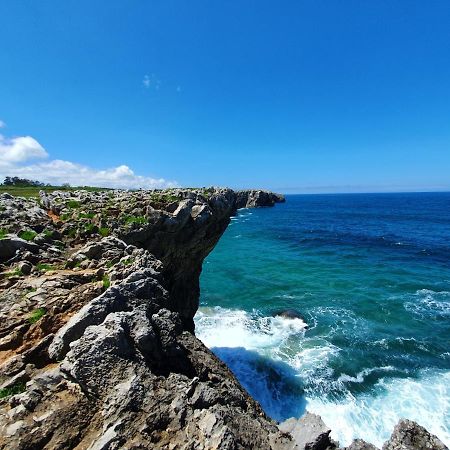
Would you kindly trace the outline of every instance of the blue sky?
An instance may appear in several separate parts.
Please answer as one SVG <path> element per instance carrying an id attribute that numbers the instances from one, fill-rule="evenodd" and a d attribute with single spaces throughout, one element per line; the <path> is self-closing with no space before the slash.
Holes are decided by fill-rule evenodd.
<path id="1" fill-rule="evenodd" d="M 288 192 L 321 192 L 450 190 L 450 4 L 448 0 L 299 1 L 247 0 L 236 1 L 63 0 L 1 0 L 0 5 L 0 118 L 4 126 L 0 130 L 0 175 L 26 175 L 47 181 L 127 186 L 159 186 L 174 183 L 184 186 L 224 185 L 232 187 L 261 187 Z"/>

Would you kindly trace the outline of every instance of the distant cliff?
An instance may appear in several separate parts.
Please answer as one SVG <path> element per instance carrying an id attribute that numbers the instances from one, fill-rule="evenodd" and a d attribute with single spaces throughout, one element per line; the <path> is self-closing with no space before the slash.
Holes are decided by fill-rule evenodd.
<path id="1" fill-rule="evenodd" d="M 43 193 L 39 201 L 22 199 L 3 194 L 0 198 L 0 384 L 0 449 L 321 449 L 337 447 L 329 438 L 330 431 L 317 416 L 310 415 L 278 425 L 270 419 L 240 385 L 231 372 L 194 335 L 193 318 L 198 308 L 200 275 L 203 260 L 214 247 L 238 208 L 268 206 L 285 200 L 282 196 L 258 190 L 237 192 L 227 189 L 202 189 L 128 192 L 120 191 L 89 193 L 84 191 Z M 411 442 L 437 449 L 446 448 L 434 437 L 407 424 L 400 427 L 389 450 L 415 448 Z M 374 448 L 358 440 L 351 449 Z"/>

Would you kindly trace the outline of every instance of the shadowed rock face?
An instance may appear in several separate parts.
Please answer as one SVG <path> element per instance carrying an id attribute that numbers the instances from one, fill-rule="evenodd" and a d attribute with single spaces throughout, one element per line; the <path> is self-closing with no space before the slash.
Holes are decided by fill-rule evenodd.
<path id="1" fill-rule="evenodd" d="M 312 415 L 278 426 L 245 391 L 227 368 L 193 334 L 193 317 L 198 307 L 199 279 L 202 261 L 212 249 L 238 207 L 270 206 L 282 198 L 260 191 L 238 192 L 212 189 L 133 192 L 64 192 L 42 195 L 40 201 L 13 198 L 7 195 L 0 196 L 0 228 L 8 243 L 0 248 L 0 390 L 0 448 L 5 449 L 312 449 L 318 450 L 337 447 L 329 438 L 330 431 L 318 416 Z M 442 448 L 436 438 L 408 425 L 407 438 L 403 437 L 401 427 L 388 449 Z M 426 442 L 427 447 L 401 447 L 407 442 Z M 353 448 L 372 448 L 357 440 Z"/>

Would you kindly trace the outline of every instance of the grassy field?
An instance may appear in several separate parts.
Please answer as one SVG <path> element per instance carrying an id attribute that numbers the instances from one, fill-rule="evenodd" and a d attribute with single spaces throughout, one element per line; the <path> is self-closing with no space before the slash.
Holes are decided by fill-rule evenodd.
<path id="1" fill-rule="evenodd" d="M 111 189 L 105 188 L 99 188 L 86 186 L 80 187 L 72 187 L 50 186 L 41 187 L 27 186 L 24 187 L 20 186 L 10 186 L 0 185 L 0 194 L 5 192 L 15 196 L 28 198 L 33 197 L 39 197 L 39 191 L 51 192 L 56 190 L 67 191 L 73 191 L 81 189 L 93 192 L 100 191 L 106 191 Z"/>

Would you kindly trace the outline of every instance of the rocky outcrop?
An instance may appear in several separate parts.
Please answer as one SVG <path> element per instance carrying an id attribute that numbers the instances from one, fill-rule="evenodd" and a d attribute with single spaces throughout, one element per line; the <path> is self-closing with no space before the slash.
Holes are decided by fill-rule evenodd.
<path id="1" fill-rule="evenodd" d="M 448 450 L 446 446 L 435 436 L 429 433 L 425 428 L 410 420 L 402 419 L 396 426 L 389 440 L 383 445 L 382 450 L 414 450 L 419 449 Z"/>
<path id="2" fill-rule="evenodd" d="M 7 214 L 0 216 L 0 225 L 6 236 L 22 235 L 39 248 L 33 254 L 25 245 L 6 261 L 3 274 L 0 337 L 0 380 L 4 397 L 0 411 L 0 447 L 13 449 L 122 448 L 236 448 L 247 449 L 294 448 L 293 440 L 281 431 L 239 384 L 229 370 L 193 335 L 191 322 L 198 303 L 198 279 L 202 261 L 218 240 L 236 209 L 236 195 L 232 190 L 212 190 L 195 191 L 87 193 L 83 192 L 42 195 L 40 207 L 35 201 L 5 198 Z M 18 266 L 25 260 L 29 266 L 26 275 Z M 22 221 L 13 220 L 23 210 Z"/>
<path id="3" fill-rule="evenodd" d="M 259 190 L 246 190 L 244 191 L 237 191 L 236 194 L 236 203 L 235 201 L 236 208 L 246 208 L 261 207 L 272 206 L 276 203 L 281 203 L 285 202 L 285 198 L 283 195 L 277 194 L 271 192 Z"/>
<path id="4" fill-rule="evenodd" d="M 290 434 L 295 442 L 298 449 L 313 450 L 331 450 L 336 448 L 336 444 L 330 438 L 331 429 L 326 426 L 320 416 L 307 412 L 304 416 L 299 419 L 291 418 L 279 424 L 280 430 Z"/>
<path id="5" fill-rule="evenodd" d="M 337 447 L 329 438 L 330 431 L 318 416 L 309 414 L 300 419 L 291 419 L 278 427 L 240 385 L 231 372 L 194 336 L 192 319 L 198 306 L 198 279 L 203 259 L 213 248 L 238 207 L 271 206 L 282 198 L 261 191 L 241 192 L 212 188 L 198 190 L 86 192 L 58 192 L 42 195 L 40 201 L 19 199 L 6 195 L 0 196 L 0 241 L 22 243 L 4 253 L 0 283 L 0 449 L 262 449 L 282 450 L 323 449 Z M 401 429 L 389 448 L 413 448 L 397 446 L 415 440 L 403 437 Z M 438 445 L 418 429 L 421 445 Z M 352 448 L 367 448 L 356 442 Z"/>

